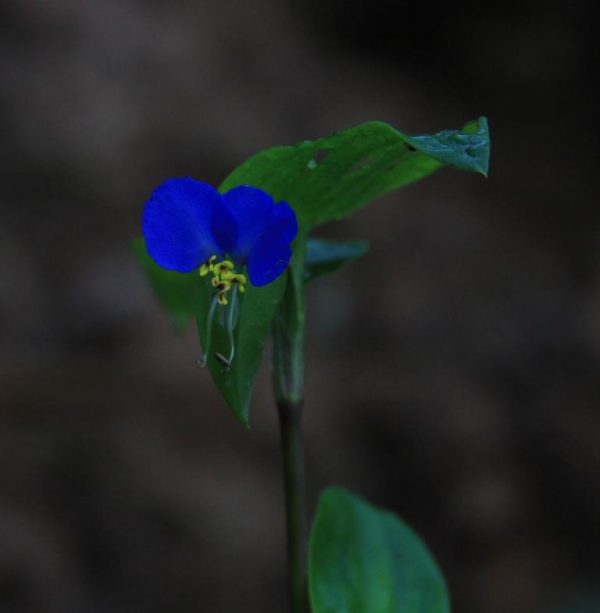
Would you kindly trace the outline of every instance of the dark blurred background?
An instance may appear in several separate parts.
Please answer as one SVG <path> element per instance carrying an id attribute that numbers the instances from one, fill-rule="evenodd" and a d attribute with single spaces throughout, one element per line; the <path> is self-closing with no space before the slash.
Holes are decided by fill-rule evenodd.
<path id="1" fill-rule="evenodd" d="M 370 119 L 383 119 L 409 134 L 454 128 L 479 115 L 489 116 L 493 143 L 490 179 L 449 170 L 382 199 L 346 221 L 322 229 L 322 236 L 371 240 L 369 256 L 310 288 L 306 431 L 311 510 L 322 486 L 339 483 L 400 514 L 423 535 L 446 571 L 456 613 L 598 612 L 600 473 L 599 353 L 600 347 L 600 212 L 595 188 L 598 156 L 597 31 L 590 1 L 560 1 L 419 3 L 387 0 L 222 0 L 218 3 L 177 0 L 4 0 L 0 9 L 1 50 L 0 369 L 0 612 L 283 612 L 286 577 L 277 425 L 266 367 L 257 385 L 249 433 L 229 416 L 208 375 L 194 366 L 200 350 L 193 330 L 177 339 L 146 285 L 129 248 L 150 190 L 166 177 L 190 175 L 215 184 L 257 149 L 321 136 Z M 385 285 L 373 271 L 384 262 L 390 268 Z"/>

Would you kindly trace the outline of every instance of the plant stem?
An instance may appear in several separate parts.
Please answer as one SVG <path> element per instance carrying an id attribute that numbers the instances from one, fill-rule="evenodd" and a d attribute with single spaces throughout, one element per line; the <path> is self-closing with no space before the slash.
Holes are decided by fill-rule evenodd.
<path id="1" fill-rule="evenodd" d="M 300 235 L 296 241 L 296 247 L 288 275 L 288 283 L 285 294 L 273 323 L 273 388 L 279 415 L 284 478 L 291 613 L 305 613 L 309 611 L 308 607 L 306 534 L 307 530 L 304 455 L 301 424 L 302 418 L 304 383 L 304 288 L 303 275 L 306 237 Z"/>
<path id="2" fill-rule="evenodd" d="M 278 404 L 283 462 L 283 470 L 285 494 L 286 517 L 291 613 L 306 613 L 308 609 L 307 595 L 306 548 L 306 515 L 304 458 L 302 435 L 301 430 L 302 408 L 302 402 L 292 403 L 281 401 Z"/>

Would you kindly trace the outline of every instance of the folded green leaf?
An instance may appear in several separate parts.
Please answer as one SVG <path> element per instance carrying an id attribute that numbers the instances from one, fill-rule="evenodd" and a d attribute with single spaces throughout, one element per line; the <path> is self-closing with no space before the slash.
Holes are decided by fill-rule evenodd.
<path id="1" fill-rule="evenodd" d="M 305 230 L 330 220 L 343 218 L 382 194 L 425 177 L 444 165 L 486 175 L 488 167 L 490 142 L 486 118 L 481 118 L 467 124 L 463 130 L 447 130 L 434 135 L 410 137 L 382 122 L 368 122 L 314 141 L 304 141 L 292 146 L 271 148 L 258 153 L 250 158 L 229 175 L 220 187 L 223 192 L 237 185 L 247 184 L 262 188 L 278 200 L 285 200 L 294 207 L 301 227 Z"/>
<path id="2" fill-rule="evenodd" d="M 449 613 L 450 605 L 444 579 L 438 566 L 422 541 L 409 527 L 393 514 L 376 508 L 341 488 L 328 488 L 321 496 L 310 540 L 309 563 L 309 588 L 313 613 Z"/>
<path id="3" fill-rule="evenodd" d="M 171 319 L 176 332 L 182 333 L 191 320 L 195 319 L 199 310 L 200 298 L 200 280 L 197 273 L 184 274 L 166 270 L 158 266 L 147 254 L 143 238 L 139 237 L 132 242 L 133 251 L 146 276 L 147 280 L 160 304 L 165 308 Z"/>
<path id="4" fill-rule="evenodd" d="M 474 171 L 487 176 L 490 151 L 490 142 L 487 121 L 484 117 L 466 124 L 461 131 L 451 130 L 444 130 L 432 136 L 426 135 L 413 136 L 411 140 L 420 153 L 431 156 L 440 162 L 461 170 Z"/>
<path id="5" fill-rule="evenodd" d="M 367 252 L 369 248 L 369 242 L 362 240 L 341 242 L 319 239 L 309 239 L 306 245 L 306 249 L 304 275 L 305 283 L 318 276 L 325 275 L 334 272 L 346 263 L 359 258 Z"/>

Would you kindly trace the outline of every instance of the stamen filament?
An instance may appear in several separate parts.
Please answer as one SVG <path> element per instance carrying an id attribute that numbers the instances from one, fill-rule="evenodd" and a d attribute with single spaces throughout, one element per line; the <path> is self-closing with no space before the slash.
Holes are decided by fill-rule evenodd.
<path id="1" fill-rule="evenodd" d="M 210 350 L 212 331 L 214 317 L 217 305 L 219 301 L 219 295 L 216 295 L 213 299 L 210 306 L 208 313 L 207 320 L 207 327 L 206 334 L 205 349 L 203 357 L 198 360 L 198 367 L 203 368 L 207 365 L 208 358 L 210 355 Z"/>
<path id="2" fill-rule="evenodd" d="M 227 361 L 231 364 L 234 358 L 235 354 L 234 332 L 235 314 L 235 310 L 237 306 L 237 284 L 231 288 L 231 298 L 227 315 L 226 329 L 227 331 L 230 348 L 230 354 Z"/>

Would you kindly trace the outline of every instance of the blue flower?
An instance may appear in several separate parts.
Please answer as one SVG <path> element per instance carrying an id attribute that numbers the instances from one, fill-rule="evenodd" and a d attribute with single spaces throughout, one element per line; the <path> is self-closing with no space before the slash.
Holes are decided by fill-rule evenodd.
<path id="1" fill-rule="evenodd" d="M 146 249 L 155 262 L 163 268 L 186 273 L 198 268 L 202 274 L 213 272 L 213 286 L 239 281 L 242 292 L 245 275 L 236 273 L 245 267 L 252 286 L 261 286 L 272 282 L 286 270 L 291 256 L 291 244 L 298 231 L 296 216 L 292 208 L 285 202 L 275 203 L 270 195 L 255 187 L 239 186 L 222 195 L 209 185 L 189 178 L 167 180 L 155 189 L 144 208 L 142 223 Z"/>
<path id="2" fill-rule="evenodd" d="M 239 186 L 222 195 L 209 185 L 189 178 L 167 180 L 156 188 L 145 205 L 142 218 L 142 227 L 147 252 L 158 265 L 166 269 L 186 273 L 198 269 L 200 276 L 212 275 L 212 284 L 216 291 L 206 315 L 205 353 L 198 363 L 203 368 L 209 359 L 213 325 L 218 304 L 225 307 L 224 323 L 229 342 L 229 357 L 217 352 L 213 353 L 216 360 L 227 368 L 231 366 L 235 353 L 234 329 L 238 310 L 237 293 L 244 293 L 248 275 L 252 286 L 263 286 L 277 279 L 286 269 L 292 254 L 291 245 L 299 230 L 294 210 L 285 202 L 275 203 L 270 195 L 255 187 Z"/>

